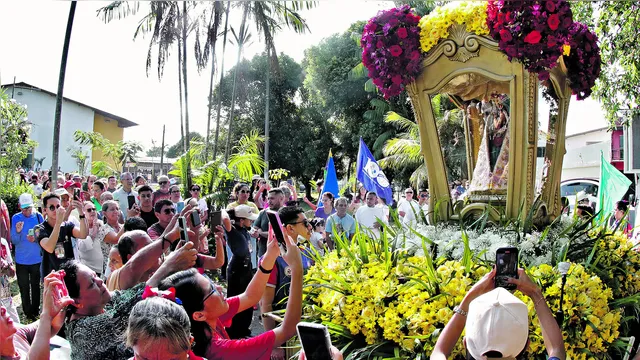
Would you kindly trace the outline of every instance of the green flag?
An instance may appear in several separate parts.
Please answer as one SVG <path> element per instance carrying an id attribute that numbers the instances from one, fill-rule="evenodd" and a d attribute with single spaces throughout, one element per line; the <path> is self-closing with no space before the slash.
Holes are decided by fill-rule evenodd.
<path id="1" fill-rule="evenodd" d="M 600 217 L 601 219 L 612 214 L 616 202 L 622 199 L 632 182 L 627 177 L 607 161 L 606 161 L 602 152 L 601 153 L 601 172 L 600 177 L 599 200 Z"/>

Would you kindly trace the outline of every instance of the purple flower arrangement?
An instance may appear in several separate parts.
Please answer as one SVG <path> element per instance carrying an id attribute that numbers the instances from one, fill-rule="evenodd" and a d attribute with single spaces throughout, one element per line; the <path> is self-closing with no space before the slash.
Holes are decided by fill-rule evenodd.
<path id="1" fill-rule="evenodd" d="M 420 18 L 412 12 L 410 6 L 406 5 L 401 7 L 379 12 L 375 17 L 371 18 L 365 26 L 361 40 L 361 47 L 363 48 L 362 59 L 364 66 L 368 69 L 368 73 L 373 82 L 382 93 L 385 99 L 399 95 L 410 82 L 414 81 L 421 71 L 422 54 L 420 50 L 420 29 L 418 25 Z"/>
<path id="2" fill-rule="evenodd" d="M 582 100 L 590 96 L 592 92 L 591 88 L 595 85 L 595 82 L 599 76 L 601 71 L 601 57 L 596 35 L 588 29 L 586 25 L 578 22 L 574 22 L 570 30 L 570 43 L 571 49 L 569 55 L 564 57 L 564 62 L 567 68 L 571 88 L 578 100 Z"/>
<path id="3" fill-rule="evenodd" d="M 490 0 L 487 9 L 487 23 L 492 37 L 499 42 L 500 49 L 505 52 L 510 60 L 514 58 L 523 63 L 529 71 L 537 73 L 541 81 L 547 80 L 549 76 L 548 70 L 556 66 L 558 58 L 566 52 L 570 29 L 573 24 L 572 14 L 569 4 L 563 0 Z"/>

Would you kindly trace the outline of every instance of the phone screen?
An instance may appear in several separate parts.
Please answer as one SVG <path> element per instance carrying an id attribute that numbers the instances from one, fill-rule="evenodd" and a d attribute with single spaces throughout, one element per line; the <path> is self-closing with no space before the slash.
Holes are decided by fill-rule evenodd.
<path id="1" fill-rule="evenodd" d="M 186 225 L 186 219 L 182 216 L 178 218 L 178 223 L 180 230 L 180 240 L 183 241 L 189 241 L 188 239 L 188 235 Z"/>
<path id="2" fill-rule="evenodd" d="M 282 224 L 278 214 L 274 211 L 269 210 L 268 212 L 267 210 L 267 215 L 272 229 L 277 240 L 279 244 L 285 244 L 285 240 L 284 235 L 282 228 Z"/>
<path id="3" fill-rule="evenodd" d="M 217 228 L 215 227 L 221 225 L 222 221 L 222 215 L 221 211 L 213 211 L 211 214 L 211 218 L 210 225 L 212 229 L 213 229 Z"/>
<path id="4" fill-rule="evenodd" d="M 298 334 L 307 359 L 310 360 L 323 360 L 332 359 L 329 335 L 326 327 L 322 326 L 310 326 L 300 322 L 297 326 Z"/>
<path id="5" fill-rule="evenodd" d="M 192 211 L 190 214 L 192 223 L 194 227 L 198 226 L 202 223 L 201 222 L 200 216 L 198 211 Z"/>
<path id="6" fill-rule="evenodd" d="M 128 208 L 131 209 L 132 209 L 135 203 L 135 196 L 133 195 L 128 195 Z"/>
<path id="7" fill-rule="evenodd" d="M 76 188 L 74 190 L 74 200 L 78 200 L 79 202 L 80 198 L 80 189 Z"/>
<path id="8" fill-rule="evenodd" d="M 499 248 L 496 253 L 496 266 L 495 287 L 502 287 L 513 291 L 517 286 L 514 284 L 507 283 L 507 278 L 517 278 L 518 260 L 518 250 L 514 247 L 509 247 L 505 248 Z"/>

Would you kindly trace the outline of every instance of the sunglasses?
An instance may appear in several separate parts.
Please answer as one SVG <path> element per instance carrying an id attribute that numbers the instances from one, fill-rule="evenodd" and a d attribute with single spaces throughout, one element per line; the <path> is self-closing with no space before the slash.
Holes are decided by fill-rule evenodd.
<path id="1" fill-rule="evenodd" d="M 409 192 L 405 192 L 405 194 L 413 194 L 413 192 L 411 191 L 407 191 Z"/>
<path id="2" fill-rule="evenodd" d="M 157 183 L 162 186 L 163 185 L 167 184 L 169 182 L 165 181 L 160 181 L 162 182 Z"/>
<path id="3" fill-rule="evenodd" d="M 207 299 L 215 294 L 219 293 L 218 292 L 216 288 L 216 286 L 211 279 L 209 279 L 210 287 L 211 287 L 211 291 L 206 295 L 202 301 L 202 304 L 204 304 Z"/>
<path id="4" fill-rule="evenodd" d="M 248 190 L 240 190 L 239 193 L 243 194 L 247 194 L 251 192 Z"/>
<path id="5" fill-rule="evenodd" d="M 174 208 L 167 208 L 169 209 L 164 209 L 163 213 L 166 215 L 174 214 L 176 213 L 176 209 Z"/>
<path id="6" fill-rule="evenodd" d="M 60 205 L 51 205 L 47 208 L 51 211 L 55 211 L 61 207 Z"/>
<path id="7" fill-rule="evenodd" d="M 200 188 L 192 188 L 191 191 L 198 192 L 202 191 L 201 190 Z"/>
<path id="8" fill-rule="evenodd" d="M 289 224 L 294 225 L 302 223 L 305 227 L 308 227 L 310 224 L 308 219 L 304 219 L 306 220 L 298 221 L 299 222 L 286 223 Z"/>
<path id="9" fill-rule="evenodd" d="M 85 211 L 89 213 L 95 212 L 96 210 L 96 208 L 87 208 Z"/>
<path id="10" fill-rule="evenodd" d="M 421 198 L 425 198 L 429 196 L 426 194 L 421 194 L 420 196 Z"/>

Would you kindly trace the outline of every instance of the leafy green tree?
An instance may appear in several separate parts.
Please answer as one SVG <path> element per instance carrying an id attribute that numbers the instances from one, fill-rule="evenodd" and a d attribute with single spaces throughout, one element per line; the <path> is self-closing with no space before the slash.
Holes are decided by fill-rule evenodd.
<path id="1" fill-rule="evenodd" d="M 87 162 L 89 156 L 87 152 L 80 147 L 72 146 L 67 147 L 67 151 L 70 155 L 75 160 L 78 167 L 78 174 L 86 174 Z"/>
<path id="2" fill-rule="evenodd" d="M 640 68 L 640 43 L 638 33 L 638 25 L 640 21 L 640 3 L 633 1 L 592 1 L 587 2 L 572 2 L 572 9 L 576 20 L 583 22 L 593 29 L 595 23 L 595 30 L 598 37 L 602 56 L 602 72 L 599 79 L 596 83 L 594 94 L 601 102 L 612 125 L 622 117 L 626 120 L 631 118 L 631 116 L 640 114 Z"/>
<path id="3" fill-rule="evenodd" d="M 110 159 L 112 163 L 115 167 L 114 170 L 119 171 L 123 170 L 128 162 L 136 162 L 137 156 L 143 149 L 139 143 L 134 141 L 119 141 L 115 144 L 105 138 L 102 134 L 95 132 L 85 132 L 78 129 L 74 134 L 74 140 L 81 145 L 89 145 L 93 149 L 100 149 L 106 157 Z M 107 164 L 104 164 L 105 167 L 111 167 Z"/>
<path id="4" fill-rule="evenodd" d="M 15 180 L 15 172 L 22 162 L 27 156 L 29 151 L 37 146 L 37 143 L 29 138 L 31 124 L 28 120 L 27 115 L 27 107 L 10 98 L 4 89 L 0 89 L 0 181 L 4 184 L 8 183 L 13 184 Z"/>
<path id="5" fill-rule="evenodd" d="M 168 148 L 165 154 L 167 158 L 176 158 L 180 156 L 183 152 L 184 146 L 184 136 L 176 143 Z M 196 141 L 201 142 L 204 140 L 203 136 L 196 132 L 190 132 L 189 137 L 192 141 Z M 158 152 L 159 154 L 159 149 Z"/>

